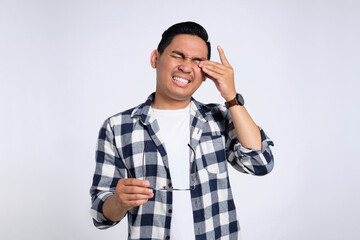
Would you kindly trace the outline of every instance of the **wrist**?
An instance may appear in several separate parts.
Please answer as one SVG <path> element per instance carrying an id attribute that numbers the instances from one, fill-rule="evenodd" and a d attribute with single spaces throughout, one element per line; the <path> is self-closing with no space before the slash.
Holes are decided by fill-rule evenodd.
<path id="1" fill-rule="evenodd" d="M 225 102 L 225 105 L 228 109 L 233 106 L 240 105 L 238 106 L 243 106 L 244 104 L 244 100 L 241 94 L 237 93 L 234 98 L 231 99 Z"/>
<path id="2" fill-rule="evenodd" d="M 232 95 L 229 95 L 232 97 L 226 97 L 224 98 L 226 102 L 228 102 L 235 98 L 236 98 L 236 94 Z"/>
<path id="3" fill-rule="evenodd" d="M 224 96 L 224 100 L 227 102 L 232 100 L 232 99 L 236 98 L 237 93 L 235 92 L 237 91 L 233 92 Z"/>

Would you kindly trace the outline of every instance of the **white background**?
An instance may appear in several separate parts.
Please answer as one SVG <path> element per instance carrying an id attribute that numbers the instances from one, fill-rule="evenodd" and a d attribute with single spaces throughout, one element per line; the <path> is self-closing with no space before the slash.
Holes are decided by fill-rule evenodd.
<path id="1" fill-rule="evenodd" d="M 157 45 L 164 30 L 174 23 L 187 20 L 197 21 L 207 29 L 213 46 L 213 60 L 220 60 L 215 50 L 218 43 L 222 46 L 236 73 L 236 88 L 245 97 L 247 108 L 255 120 L 274 141 L 275 169 L 269 176 L 256 177 L 230 172 L 243 238 L 247 240 L 359 239 L 360 212 L 359 207 L 359 127 L 360 23 L 360 4 L 354 0 L 309 0 L 175 1 L 122 1 L 118 0 L 50 1 L 20 1 L 0 0 L 0 109 L 1 113 L 0 156 L 1 164 L 0 239 L 51 239 L 125 239 L 127 232 L 126 221 L 111 229 L 101 231 L 93 227 L 88 211 L 90 204 L 89 190 L 95 165 L 94 154 L 97 135 L 102 122 L 109 116 L 143 102 L 155 88 L 155 72 L 149 65 L 149 55 Z M 204 102 L 224 102 L 209 79 L 194 96 Z"/>

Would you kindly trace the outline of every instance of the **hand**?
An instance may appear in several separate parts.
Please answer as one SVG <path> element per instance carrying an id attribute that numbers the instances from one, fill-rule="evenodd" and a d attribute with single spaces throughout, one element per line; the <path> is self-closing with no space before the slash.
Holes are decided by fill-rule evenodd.
<path id="1" fill-rule="evenodd" d="M 145 204 L 148 200 L 154 196 L 153 190 L 146 187 L 149 187 L 149 181 L 137 179 L 135 178 L 127 178 L 125 179 L 120 179 L 117 184 L 116 188 L 116 192 L 115 195 L 117 198 L 121 207 L 127 209 L 125 210 L 130 210 L 131 208 Z"/>
<path id="2" fill-rule="evenodd" d="M 222 97 L 227 101 L 229 101 L 235 97 L 236 93 L 234 79 L 234 73 L 233 69 L 226 58 L 223 50 L 219 45 L 217 48 L 221 60 L 221 64 L 210 60 L 201 61 L 199 66 L 209 79 L 210 79 L 214 82 Z"/>

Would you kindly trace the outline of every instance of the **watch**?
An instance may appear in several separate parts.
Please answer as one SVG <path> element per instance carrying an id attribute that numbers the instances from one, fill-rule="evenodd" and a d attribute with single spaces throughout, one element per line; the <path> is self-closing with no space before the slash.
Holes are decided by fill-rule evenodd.
<path id="1" fill-rule="evenodd" d="M 230 107 L 238 105 L 243 106 L 244 104 L 244 99 L 241 94 L 237 93 L 234 99 L 231 100 L 227 102 L 225 102 L 225 106 L 229 109 Z"/>

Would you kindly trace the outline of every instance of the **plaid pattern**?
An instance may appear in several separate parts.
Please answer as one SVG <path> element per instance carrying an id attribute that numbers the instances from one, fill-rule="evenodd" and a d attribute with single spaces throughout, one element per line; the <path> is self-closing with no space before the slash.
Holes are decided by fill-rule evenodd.
<path id="1" fill-rule="evenodd" d="M 273 158 L 270 148 L 273 144 L 261 128 L 262 144 L 262 150 L 254 150 L 245 148 L 238 142 L 229 112 L 224 106 L 216 104 L 201 104 L 192 98 L 190 106 L 190 138 L 189 145 L 192 149 L 190 179 L 195 182 L 195 190 L 191 191 L 192 204 L 196 239 L 237 239 L 240 228 L 236 216 L 235 206 L 230 186 L 226 161 L 241 172 L 256 175 L 263 175 L 269 173 L 273 167 Z M 118 223 L 108 221 L 102 213 L 102 206 L 106 198 L 115 193 L 116 184 L 120 178 L 134 177 L 149 180 L 152 187 L 159 188 L 163 186 L 171 186 L 171 181 L 166 151 L 157 122 L 151 113 L 150 106 L 155 94 L 151 94 L 146 102 L 136 107 L 113 116 L 105 121 L 99 133 L 96 155 L 96 168 L 90 193 L 92 197 L 92 207 L 90 211 L 96 228 L 105 229 Z M 167 239 L 170 234 L 172 191 L 154 191 L 154 196 L 144 205 L 133 208 L 127 213 L 128 223 L 128 239 Z M 143 176 L 143 157 L 146 157 L 146 176 Z"/>

